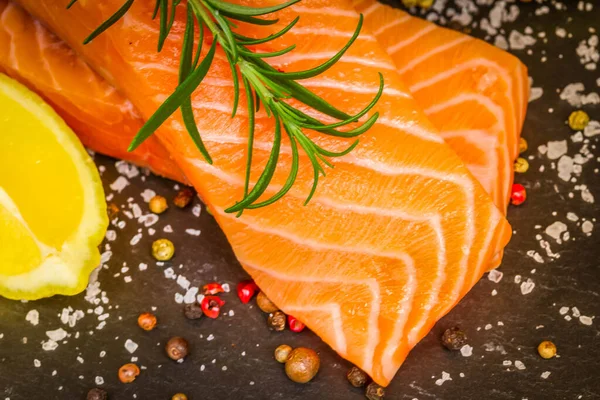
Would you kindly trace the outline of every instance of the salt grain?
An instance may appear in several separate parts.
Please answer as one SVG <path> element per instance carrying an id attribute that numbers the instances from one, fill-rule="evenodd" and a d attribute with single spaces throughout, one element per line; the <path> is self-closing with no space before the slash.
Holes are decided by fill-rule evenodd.
<path id="1" fill-rule="evenodd" d="M 37 326 L 39 323 L 39 313 L 37 310 L 33 309 L 28 312 L 25 318 L 27 320 L 26 321 L 30 322 L 33 326 Z"/>
<path id="2" fill-rule="evenodd" d="M 546 371 L 542 373 L 541 376 L 542 379 L 546 379 L 550 376 L 551 372 L 547 371 Z"/>
<path id="3" fill-rule="evenodd" d="M 462 356 L 465 357 L 469 357 L 472 355 L 473 347 L 469 345 L 464 345 L 460 350 Z"/>
<path id="4" fill-rule="evenodd" d="M 535 283 L 529 278 L 528 277 L 527 281 L 522 283 L 520 287 L 522 295 L 526 295 L 532 292 L 535 287 Z"/>
<path id="5" fill-rule="evenodd" d="M 493 282 L 495 283 L 499 283 L 502 279 L 503 278 L 503 274 L 502 272 L 497 270 L 498 269 L 492 269 L 488 274 L 488 279 Z"/>
<path id="6" fill-rule="evenodd" d="M 436 380 L 435 383 L 436 385 L 441 386 L 443 383 L 447 381 L 451 381 L 452 379 L 450 376 L 450 374 L 444 371 L 442 372 L 442 376 L 441 378 Z"/>
<path id="7" fill-rule="evenodd" d="M 516 360 L 514 363 L 515 367 L 519 370 L 525 370 L 526 368 L 526 367 L 522 361 Z"/>

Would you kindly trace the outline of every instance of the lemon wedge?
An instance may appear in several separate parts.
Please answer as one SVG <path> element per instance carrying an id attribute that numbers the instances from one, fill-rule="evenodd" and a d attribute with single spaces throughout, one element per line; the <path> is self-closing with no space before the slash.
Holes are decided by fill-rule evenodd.
<path id="1" fill-rule="evenodd" d="M 74 133 L 54 111 L 39 97 L 17 82 L 0 73 L 0 295 L 8 298 L 33 300 L 58 294 L 73 295 L 85 289 L 90 274 L 100 261 L 99 246 L 107 229 L 108 221 L 103 189 L 96 167 Z"/>

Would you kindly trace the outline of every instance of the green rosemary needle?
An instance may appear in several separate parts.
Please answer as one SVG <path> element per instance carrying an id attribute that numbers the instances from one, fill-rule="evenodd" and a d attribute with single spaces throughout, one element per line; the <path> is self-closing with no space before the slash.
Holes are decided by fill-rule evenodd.
<path id="1" fill-rule="evenodd" d="M 209 164 L 212 160 L 197 128 L 192 109 L 191 96 L 195 89 L 201 84 L 213 61 L 217 43 L 222 47 L 230 65 L 234 90 L 234 104 L 232 110 L 232 118 L 236 115 L 242 86 L 246 99 L 249 125 L 244 192 L 242 199 L 224 211 L 241 215 L 245 209 L 253 209 L 267 206 L 280 199 L 292 189 L 298 175 L 300 150 L 304 152 L 310 161 L 313 169 L 313 184 L 304 204 L 314 196 L 320 176 L 325 176 L 325 167 L 334 168 L 329 159 L 344 156 L 356 147 L 358 140 L 354 140 L 345 150 L 338 152 L 330 151 L 321 147 L 304 134 L 304 130 L 313 130 L 322 134 L 344 138 L 354 138 L 361 135 L 374 125 L 380 114 L 375 113 L 362 123 L 357 122 L 372 110 L 382 95 L 384 86 L 383 76 L 379 74 L 379 90 L 371 102 L 361 111 L 355 115 L 348 115 L 301 85 L 298 81 L 318 76 L 333 66 L 344 55 L 360 34 L 363 22 L 362 14 L 354 33 L 346 45 L 330 59 L 318 66 L 309 70 L 294 72 L 280 72 L 263 59 L 282 55 L 294 50 L 294 45 L 279 51 L 268 53 L 257 53 L 246 47 L 269 42 L 284 35 L 299 21 L 298 17 L 282 29 L 264 38 L 250 38 L 235 32 L 235 20 L 256 25 L 269 25 L 277 23 L 277 19 L 258 18 L 291 6 L 301 0 L 291 0 L 271 7 L 252 7 L 230 3 L 220 0 L 188 0 L 186 25 L 182 44 L 179 71 L 179 83 L 174 91 L 145 123 L 129 146 L 129 151 L 134 150 L 160 127 L 178 108 L 181 112 L 186 129 L 200 152 Z M 261 104 L 268 116 L 274 119 L 275 127 L 272 146 L 269 158 L 256 182 L 251 186 L 250 178 L 251 174 L 256 114 Z M 176 8 L 182 4 L 181 0 L 156 0 L 153 18 L 159 17 L 158 51 L 160 52 L 173 26 Z M 270 197 L 262 199 L 274 176 L 281 151 L 283 132 L 289 138 L 292 160 L 287 180 L 279 191 Z M 118 10 L 87 37 L 83 43 L 88 43 L 108 29 L 128 12 L 135 0 L 127 0 Z M 289 99 L 294 99 L 325 115 L 335 118 L 338 122 L 326 124 L 289 104 Z M 213 37 L 212 46 L 200 61 L 205 26 Z M 350 124 L 355 124 L 352 130 L 338 130 Z M 67 7 L 73 6 L 78 0 L 72 0 Z M 195 38 L 196 26 L 200 36 Z"/>

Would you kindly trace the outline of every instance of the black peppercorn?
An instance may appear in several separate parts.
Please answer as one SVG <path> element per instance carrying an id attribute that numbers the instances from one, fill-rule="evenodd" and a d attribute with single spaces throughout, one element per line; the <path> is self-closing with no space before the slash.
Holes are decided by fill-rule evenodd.
<path id="1" fill-rule="evenodd" d="M 379 400 L 383 399 L 385 395 L 385 391 L 384 388 L 374 382 L 372 382 L 367 386 L 366 390 L 365 395 L 368 400 Z"/>
<path id="2" fill-rule="evenodd" d="M 188 342 L 184 339 L 180 337 L 172 337 L 167 343 L 165 347 L 167 354 L 172 360 L 177 361 L 184 359 L 188 354 L 189 350 L 189 346 Z"/>
<path id="3" fill-rule="evenodd" d="M 268 318 L 268 325 L 270 329 L 277 331 L 282 331 L 285 329 L 286 321 L 286 316 L 283 312 L 279 311 L 275 311 L 275 312 L 270 314 Z"/>
<path id="4" fill-rule="evenodd" d="M 362 387 L 366 385 L 368 379 L 368 375 L 363 371 L 359 368 L 355 366 L 354 366 L 348 371 L 347 376 L 347 378 L 350 383 L 355 387 Z"/>
<path id="5" fill-rule="evenodd" d="M 467 344 L 467 338 L 466 334 L 457 327 L 453 327 L 446 330 L 443 334 L 442 339 L 442 343 L 447 349 L 452 350 L 460 350 L 463 346 Z"/>
<path id="6" fill-rule="evenodd" d="M 107 392 L 101 389 L 97 388 L 94 388 L 89 391 L 87 395 L 86 400 L 107 400 L 108 398 Z"/>
<path id="7" fill-rule="evenodd" d="M 193 320 L 200 319 L 203 315 L 203 311 L 199 303 L 193 303 L 191 304 L 187 304 L 184 308 L 184 314 L 187 319 Z"/>

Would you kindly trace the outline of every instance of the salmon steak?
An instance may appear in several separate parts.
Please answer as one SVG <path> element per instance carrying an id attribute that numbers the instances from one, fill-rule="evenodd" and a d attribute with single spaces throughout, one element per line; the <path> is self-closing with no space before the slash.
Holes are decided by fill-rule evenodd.
<path id="1" fill-rule="evenodd" d="M 191 98 L 198 128 L 214 162 L 207 164 L 185 129 L 181 116 L 176 112 L 135 155 L 128 158 L 162 173 L 151 155 L 158 151 L 177 165 L 167 169 L 175 179 L 185 179 L 193 185 L 225 233 L 240 263 L 277 307 L 302 321 L 343 357 L 358 366 L 382 386 L 389 383 L 413 346 L 468 292 L 507 244 L 511 230 L 501 211 L 422 111 L 397 72 L 397 67 L 373 35 L 364 30 L 342 59 L 321 75 L 302 82 L 311 91 L 350 114 L 356 114 L 368 104 L 377 92 L 380 71 L 386 85 L 375 111 L 381 115 L 350 154 L 334 160 L 335 165 L 320 182 L 312 201 L 303 205 L 314 181 L 309 158 L 301 152 L 298 177 L 290 193 L 268 207 L 246 210 L 240 217 L 224 211 L 243 197 L 249 119 L 242 106 L 234 118 L 230 117 L 234 101 L 231 73 L 223 50 L 218 48 L 210 70 Z M 178 84 L 178 63 L 185 16 L 183 4 L 161 52 L 155 51 L 159 32 L 150 1 L 136 1 L 123 19 L 85 46 L 82 40 L 121 6 L 121 1 L 79 2 L 67 11 L 67 0 L 18 0 L 23 7 L 49 27 L 111 85 L 95 81 L 94 91 L 110 93 L 112 84 L 123 96 L 105 109 L 147 120 Z M 278 12 L 279 24 L 261 28 L 261 36 L 280 29 L 299 15 L 300 19 L 290 32 L 264 46 L 256 46 L 256 51 L 276 51 L 296 43 L 295 50 L 270 61 L 287 72 L 311 69 L 343 47 L 359 23 L 359 15 L 349 1 L 306 0 Z M 274 121 L 261 111 L 257 114 L 251 182 L 256 182 L 273 146 Z M 10 43 L 6 44 L 13 66 L 2 65 L 8 73 L 16 73 L 42 93 L 66 115 L 78 120 L 87 116 L 47 88 L 39 90 L 43 83 L 21 73 L 18 56 L 36 64 L 32 55 L 18 55 Z M 108 136 L 88 128 L 90 146 L 110 154 L 126 148 L 134 133 Z M 278 166 L 266 194 L 272 196 L 285 184 L 292 161 L 291 142 L 284 140 Z M 6 31 L 23 29 L 28 17 L 22 12 L 7 25 L 5 16 L 16 9 L 3 3 L 1 40 L 12 40 Z M 306 135 L 325 148 L 339 152 L 348 146 L 349 141 L 306 130 Z M 59 88 L 81 78 L 45 62 L 46 72 Z M 73 62 L 79 64 L 66 46 L 57 44 Z M 36 37 L 39 57 L 47 47 Z M 264 1 L 248 0 L 243 3 L 252 6 L 264 5 Z M 121 147 L 105 143 L 110 140 L 121 141 Z M 242 23 L 240 33 L 252 35 Z M 205 53 L 212 41 L 206 36 Z"/>
<path id="2" fill-rule="evenodd" d="M 527 69 L 516 57 L 486 42 L 434 24 L 373 0 L 352 0 L 356 9 L 365 15 L 365 23 L 395 63 L 403 81 L 441 135 L 465 163 L 474 176 L 478 179 L 500 209 L 506 211 L 510 199 L 514 162 L 518 155 L 518 144 L 525 116 L 529 91 Z"/>

